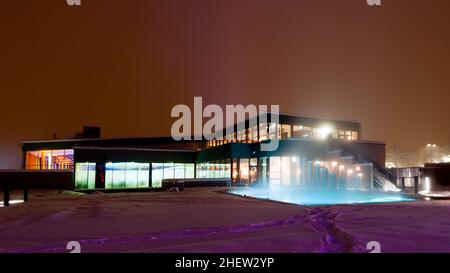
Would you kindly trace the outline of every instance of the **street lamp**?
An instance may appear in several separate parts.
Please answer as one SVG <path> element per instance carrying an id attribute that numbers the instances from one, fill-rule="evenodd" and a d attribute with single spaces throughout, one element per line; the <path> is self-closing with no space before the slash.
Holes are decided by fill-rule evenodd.
<path id="1" fill-rule="evenodd" d="M 431 163 L 435 163 L 434 152 L 437 147 L 437 145 L 436 144 L 432 144 L 430 143 L 425 146 L 429 149 L 430 153 L 430 158 L 431 156 L 430 161 Z"/>

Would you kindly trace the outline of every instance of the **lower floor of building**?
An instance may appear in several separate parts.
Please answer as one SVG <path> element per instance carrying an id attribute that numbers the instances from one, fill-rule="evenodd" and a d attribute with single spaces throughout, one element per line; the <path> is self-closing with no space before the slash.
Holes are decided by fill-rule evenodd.
<path id="1" fill-rule="evenodd" d="M 75 189 L 81 190 L 86 189 L 116 189 L 139 188 L 162 188 L 163 180 L 174 179 L 230 179 L 234 185 L 251 185 L 257 183 L 268 186 L 287 186 L 298 185 L 311 186 L 318 185 L 334 187 L 340 187 L 331 183 L 344 183 L 346 187 L 356 187 L 371 188 L 372 164 L 358 164 L 351 161 L 336 160 L 322 161 L 315 161 L 299 156 L 270 156 L 272 157 L 248 158 L 233 158 L 208 162 L 193 163 L 179 162 L 109 162 L 105 163 L 83 162 L 76 162 L 74 174 Z"/>

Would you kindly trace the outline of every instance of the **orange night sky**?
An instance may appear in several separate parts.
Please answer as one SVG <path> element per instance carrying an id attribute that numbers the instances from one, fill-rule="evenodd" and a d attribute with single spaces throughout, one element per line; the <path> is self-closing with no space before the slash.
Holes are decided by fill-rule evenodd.
<path id="1" fill-rule="evenodd" d="M 104 137 L 169 135 L 172 122 L 170 111 L 175 104 L 193 104 L 193 96 L 203 96 L 204 103 L 227 104 L 279 104 L 282 112 L 316 116 L 357 120 L 362 122 L 363 139 L 382 140 L 408 148 L 420 147 L 429 142 L 440 144 L 450 144 L 450 0 L 382 0 L 382 7 L 369 7 L 364 0 L 129 0 L 82 0 L 81 7 L 69 7 L 64 0 L 43 0 L 37 1 L 15 0 L 2 3 L 0 10 L 0 117 L 0 168 L 20 168 L 20 142 L 24 140 L 51 139 L 56 132 L 59 137 L 68 137 L 80 130 L 83 125 L 101 125 Z"/>

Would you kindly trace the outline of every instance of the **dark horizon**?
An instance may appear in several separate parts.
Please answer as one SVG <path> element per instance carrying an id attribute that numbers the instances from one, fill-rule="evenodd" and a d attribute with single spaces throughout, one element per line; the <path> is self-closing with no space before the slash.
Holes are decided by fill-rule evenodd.
<path id="1" fill-rule="evenodd" d="M 382 1 L 382 7 L 369 7 L 364 0 L 329 1 L 323 0 L 232 0 L 154 1 L 82 0 L 81 7 L 69 7 L 65 0 L 9 1 L 3 4 L 0 14 L 2 65 L 0 69 L 0 87 L 3 97 L 1 107 L 0 168 L 20 168 L 20 142 L 26 140 L 52 139 L 55 132 L 60 139 L 73 135 L 85 125 L 100 125 L 104 137 L 147 136 L 170 135 L 171 109 L 176 104 L 193 105 L 193 96 L 202 96 L 205 104 L 279 104 L 282 113 L 361 121 L 363 139 L 384 141 L 410 149 L 422 147 L 429 143 L 450 144 L 449 72 L 450 68 L 450 2 L 443 0 L 430 1 L 410 0 Z"/>

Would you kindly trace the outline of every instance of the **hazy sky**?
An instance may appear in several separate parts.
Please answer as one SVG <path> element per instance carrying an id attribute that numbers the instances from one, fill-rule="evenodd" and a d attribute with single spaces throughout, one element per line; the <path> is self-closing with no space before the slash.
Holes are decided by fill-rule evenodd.
<path id="1" fill-rule="evenodd" d="M 169 135 L 171 123 L 170 110 L 176 103 L 192 104 L 194 95 L 203 96 L 204 103 L 229 104 L 279 104 L 282 112 L 362 121 L 364 139 L 379 140 L 409 148 L 422 146 L 429 142 L 444 144 L 450 142 L 450 0 L 383 0 L 382 7 L 370 7 L 362 0 L 83 0 L 81 7 L 69 7 L 64 0 L 16 0 L 2 2 L 0 9 L 0 133 L 0 168 L 20 167 L 20 145 L 21 140 L 50 139 L 56 131 L 58 137 L 66 137 L 80 130 L 83 125 L 101 125 L 104 137 Z"/>

